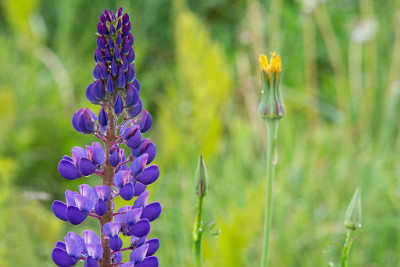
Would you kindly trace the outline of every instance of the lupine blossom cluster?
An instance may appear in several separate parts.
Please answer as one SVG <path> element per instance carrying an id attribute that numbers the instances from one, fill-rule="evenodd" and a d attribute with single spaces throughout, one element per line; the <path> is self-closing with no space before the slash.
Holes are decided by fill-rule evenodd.
<path id="1" fill-rule="evenodd" d="M 86 184 L 79 185 L 78 192 L 65 190 L 65 202 L 53 201 L 52 210 L 55 216 L 74 225 L 78 225 L 90 216 L 100 222 L 100 236 L 90 230 L 84 231 L 81 235 L 69 231 L 63 242 L 58 241 L 52 253 L 53 262 L 61 267 L 73 266 L 79 261 L 84 261 L 84 267 L 110 266 L 135 267 L 158 266 L 158 259 L 153 255 L 159 247 L 158 238 L 148 239 L 150 222 L 158 218 L 161 212 L 161 206 L 159 202 L 148 203 L 149 191 L 146 191 L 147 186 L 159 178 L 159 169 L 157 165 L 148 165 L 155 159 L 156 147 L 150 140 L 141 136 L 152 127 L 152 116 L 142 108 L 142 103 L 139 97 L 140 86 L 135 74 L 134 64 L 135 54 L 132 46 L 134 41 L 128 14 L 120 8 L 116 13 L 104 10 L 97 28 L 97 49 L 94 56 L 96 64 L 93 73 L 94 81 L 87 87 L 86 96 L 91 103 L 102 106 L 98 115 L 88 108 L 80 109 L 73 115 L 72 123 L 75 130 L 84 134 L 94 134 L 103 144 L 94 141 L 90 146 L 72 148 L 72 156 L 64 156 L 59 163 L 58 170 L 63 178 L 71 180 L 94 174 L 101 177 L 102 185 L 92 187 Z M 131 200 L 136 197 L 133 204 L 121 207 L 118 211 L 114 211 L 114 199 L 119 196 L 126 200 Z M 122 263 L 122 251 L 130 251 L 130 262 Z M 123 244 L 120 235 L 131 237 L 129 244 Z M 121 147 L 122 143 L 128 147 L 128 151 Z"/>

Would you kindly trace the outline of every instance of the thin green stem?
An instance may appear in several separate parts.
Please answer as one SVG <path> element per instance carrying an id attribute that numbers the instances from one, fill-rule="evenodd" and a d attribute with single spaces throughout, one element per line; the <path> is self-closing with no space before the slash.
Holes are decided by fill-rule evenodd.
<path id="1" fill-rule="evenodd" d="M 203 233 L 202 224 L 202 209 L 203 197 L 201 196 L 200 195 L 199 200 L 198 209 L 194 226 L 193 233 L 194 244 L 193 248 L 194 266 L 197 267 L 201 267 L 202 256 L 201 245 L 202 231 Z"/>
<path id="2" fill-rule="evenodd" d="M 266 163 L 267 169 L 266 195 L 265 210 L 264 233 L 262 260 L 261 267 L 267 267 L 268 265 L 269 244 L 272 220 L 273 196 L 273 185 L 274 179 L 275 167 L 277 160 L 275 151 L 276 149 L 276 143 L 279 121 L 279 119 L 272 119 L 270 120 L 266 120 L 267 134 L 267 159 Z"/>
<path id="3" fill-rule="evenodd" d="M 351 245 L 353 240 L 353 236 L 354 230 L 352 229 L 348 229 L 346 233 L 346 241 L 345 241 L 343 253 L 342 258 L 342 267 L 347 267 L 347 261 Z"/>

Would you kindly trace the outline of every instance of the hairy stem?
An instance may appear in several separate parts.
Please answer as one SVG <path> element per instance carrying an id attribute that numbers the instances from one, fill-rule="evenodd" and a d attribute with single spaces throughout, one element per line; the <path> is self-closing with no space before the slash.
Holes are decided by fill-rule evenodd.
<path id="1" fill-rule="evenodd" d="M 116 140 L 116 122 L 115 115 L 112 108 L 110 108 L 108 113 L 109 123 L 107 130 L 107 136 L 105 144 L 105 156 L 106 154 L 104 173 L 103 178 L 103 185 L 106 185 L 110 187 L 110 191 L 112 192 L 112 185 L 114 173 L 114 169 L 109 161 L 110 153 L 109 153 L 112 146 Z M 104 234 L 102 229 L 105 224 L 112 221 L 113 216 L 112 203 L 112 197 L 107 204 L 107 212 L 100 218 L 101 236 L 101 240 L 102 246 L 104 250 L 103 256 L 100 262 L 100 267 L 109 267 L 111 263 L 111 252 L 108 243 L 108 238 Z"/>
<path id="2" fill-rule="evenodd" d="M 266 196 L 265 207 L 264 233 L 263 249 L 261 267 L 267 267 L 268 265 L 269 244 L 272 220 L 273 196 L 273 184 L 274 180 L 275 166 L 277 161 L 275 157 L 276 142 L 279 122 L 279 119 L 274 119 L 270 120 L 266 120 L 267 134 L 267 160 L 266 164 L 267 168 Z"/>

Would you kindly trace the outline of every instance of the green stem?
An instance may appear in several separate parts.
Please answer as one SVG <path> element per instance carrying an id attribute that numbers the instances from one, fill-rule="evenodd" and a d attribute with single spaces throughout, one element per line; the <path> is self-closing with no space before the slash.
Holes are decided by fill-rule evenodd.
<path id="1" fill-rule="evenodd" d="M 202 254 L 201 250 L 201 246 L 202 230 L 203 232 L 202 225 L 202 209 L 203 197 L 201 196 L 200 195 L 199 200 L 198 209 L 194 226 L 193 233 L 194 244 L 193 248 L 194 266 L 197 267 L 201 267 Z"/>
<path id="2" fill-rule="evenodd" d="M 342 258 L 342 267 L 347 267 L 347 260 L 349 253 L 352 242 L 352 239 L 354 231 L 353 229 L 348 229 L 346 233 L 346 241 L 345 241 L 343 253 Z"/>
<path id="3" fill-rule="evenodd" d="M 267 118 L 266 122 L 267 132 L 267 160 L 266 164 L 267 168 L 266 196 L 265 209 L 264 234 L 263 248 L 262 259 L 261 267 L 267 267 L 268 265 L 269 244 L 272 220 L 273 196 L 273 186 L 275 169 L 276 161 L 275 155 L 276 143 L 279 121 L 279 119 L 274 119 L 268 120 Z"/>

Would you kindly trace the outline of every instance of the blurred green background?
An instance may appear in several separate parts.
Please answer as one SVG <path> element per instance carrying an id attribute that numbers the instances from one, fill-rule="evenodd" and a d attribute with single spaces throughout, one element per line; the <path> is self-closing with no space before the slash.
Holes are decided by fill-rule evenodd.
<path id="1" fill-rule="evenodd" d="M 327 241 L 344 242 L 343 216 L 356 186 L 362 185 L 363 228 L 357 232 L 349 260 L 350 266 L 400 266 L 400 179 L 399 149 L 400 67 L 400 0 L 278 0 L 268 1 L 246 0 L 175 0 L 87 1 L 1 0 L 0 5 L 0 174 L 0 266 L 54 266 L 49 255 L 57 240 L 62 240 L 68 231 L 80 231 L 87 228 L 97 229 L 95 221 L 89 219 L 76 228 L 56 219 L 49 210 L 53 199 L 64 200 L 64 189 L 76 190 L 79 183 L 95 184 L 100 182 L 95 176 L 72 182 L 64 180 L 57 172 L 58 161 L 76 145 L 90 144 L 96 138 L 75 133 L 71 124 L 72 113 L 85 105 L 98 112 L 85 98 L 86 87 L 92 80 L 98 18 L 104 8 L 116 10 L 120 5 L 130 14 L 135 42 L 137 76 L 142 88 L 140 93 L 145 107 L 153 116 L 154 125 L 149 135 L 159 150 L 156 159 L 162 173 L 157 183 L 151 186 L 151 199 L 162 202 L 163 215 L 152 224 L 151 236 L 160 237 L 161 246 L 157 254 L 161 266 L 191 266 L 191 232 L 196 209 L 193 181 L 198 155 L 203 153 L 210 176 L 210 191 L 204 202 L 204 219 L 215 221 L 222 232 L 218 238 L 205 235 L 204 242 L 204 266 L 258 266 L 261 255 L 265 177 L 265 127 L 257 112 L 260 90 L 259 54 L 276 50 L 282 57 L 282 83 L 287 112 L 280 125 L 278 142 L 279 158 L 276 175 L 270 266 L 336 266 L 339 251 L 333 246 L 325 246 Z"/>

